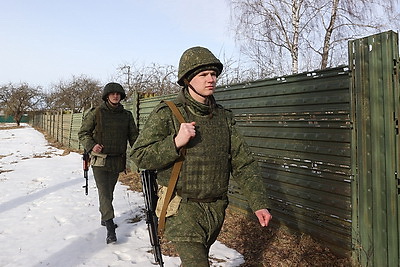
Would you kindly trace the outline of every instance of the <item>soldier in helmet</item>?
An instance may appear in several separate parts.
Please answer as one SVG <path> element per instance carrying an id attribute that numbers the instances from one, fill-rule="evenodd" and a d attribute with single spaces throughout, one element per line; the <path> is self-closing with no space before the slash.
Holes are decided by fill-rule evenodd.
<path id="1" fill-rule="evenodd" d="M 106 243 L 115 243 L 117 239 L 115 231 L 116 225 L 112 219 L 115 217 L 112 203 L 114 190 L 120 172 L 125 171 L 126 165 L 126 151 L 128 142 L 132 147 L 138 135 L 138 131 L 131 112 L 124 109 L 123 105 L 119 102 L 126 97 L 124 89 L 120 84 L 111 82 L 104 86 L 102 98 L 105 101 L 99 106 L 90 110 L 84 118 L 78 135 L 79 139 L 85 150 L 90 152 L 91 163 L 99 197 L 99 210 L 101 214 L 101 225 L 106 226 L 107 232 Z"/>
<path id="2" fill-rule="evenodd" d="M 165 227 L 165 237 L 175 245 L 183 266 L 209 266 L 208 256 L 210 247 L 216 240 L 223 223 L 228 202 L 227 194 L 230 175 L 239 183 L 250 205 L 262 226 L 267 226 L 272 217 L 266 207 L 267 196 L 265 186 L 260 175 L 260 170 L 248 147 L 236 128 L 232 112 L 217 104 L 213 94 L 216 87 L 217 76 L 221 74 L 224 65 L 205 47 L 192 47 L 184 52 L 179 62 L 178 83 L 183 89 L 173 101 L 185 119 L 186 123 L 179 123 L 167 105 L 163 101 L 155 108 L 148 119 L 135 144 L 131 156 L 139 168 L 157 170 L 157 181 L 161 189 L 159 193 L 166 191 L 174 162 L 180 157 L 183 147 L 186 151 L 183 164 L 174 192 L 174 197 L 169 204 Z"/>

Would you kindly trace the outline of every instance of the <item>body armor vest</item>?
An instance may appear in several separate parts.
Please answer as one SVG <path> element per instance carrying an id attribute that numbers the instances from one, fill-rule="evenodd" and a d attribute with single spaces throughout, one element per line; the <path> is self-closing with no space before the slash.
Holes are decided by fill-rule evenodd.
<path id="1" fill-rule="evenodd" d="M 96 109 L 96 126 L 94 130 L 93 137 L 96 142 L 104 146 L 102 153 L 107 154 L 107 156 L 104 168 L 114 172 L 121 172 L 125 170 L 126 166 L 126 155 L 127 143 L 129 132 L 129 123 L 130 117 L 128 112 L 124 110 L 122 106 L 119 107 L 113 110 L 102 105 Z"/>
<path id="2" fill-rule="evenodd" d="M 225 113 L 224 109 L 216 109 L 213 117 L 196 115 L 189 111 L 187 113 L 190 121 L 196 121 L 196 136 L 190 141 L 186 147 L 186 154 L 185 159 L 176 188 L 179 195 L 185 198 L 194 198 L 198 199 L 217 198 L 225 195 L 227 191 L 228 187 L 230 172 L 230 130 Z"/>
<path id="3" fill-rule="evenodd" d="M 123 108 L 115 110 L 106 110 L 104 106 L 100 106 L 96 111 L 96 127 L 94 131 L 94 138 L 97 143 L 104 145 L 103 153 L 110 155 L 118 155 L 125 154 L 127 146 L 127 141 L 129 130 L 129 114 L 123 110 Z"/>

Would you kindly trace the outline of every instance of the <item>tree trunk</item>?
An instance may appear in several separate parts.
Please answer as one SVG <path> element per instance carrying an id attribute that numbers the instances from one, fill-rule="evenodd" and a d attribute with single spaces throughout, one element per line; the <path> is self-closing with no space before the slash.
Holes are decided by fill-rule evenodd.
<path id="1" fill-rule="evenodd" d="M 292 66 L 292 73 L 294 74 L 298 73 L 298 68 L 299 44 L 299 40 L 300 32 L 299 34 L 300 14 L 300 9 L 301 7 L 299 2 L 295 0 L 292 3 L 292 19 L 293 35 L 293 39 L 291 45 Z"/>
<path id="2" fill-rule="evenodd" d="M 328 64 L 329 53 L 330 47 L 330 41 L 334 27 L 337 16 L 337 15 L 339 0 L 332 0 L 332 7 L 330 21 L 328 26 L 326 29 L 323 46 L 323 49 L 321 63 L 321 69 L 326 69 Z"/>

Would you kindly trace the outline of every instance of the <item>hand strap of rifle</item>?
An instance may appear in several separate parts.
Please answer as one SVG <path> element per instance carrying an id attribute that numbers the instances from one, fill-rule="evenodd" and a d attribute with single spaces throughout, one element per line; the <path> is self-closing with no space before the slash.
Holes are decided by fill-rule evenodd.
<path id="1" fill-rule="evenodd" d="M 177 182 L 180 171 L 184 160 L 184 156 L 186 151 L 185 147 L 182 147 L 180 153 L 180 157 L 176 160 L 172 169 L 171 176 L 169 181 L 167 190 L 166 194 L 161 211 L 159 219 L 158 228 L 158 235 L 163 236 L 165 228 L 165 224 L 167 208 L 170 201 Z M 176 106 L 172 101 L 164 101 L 169 107 L 180 123 L 185 123 L 185 119 L 183 117 L 181 113 Z"/>

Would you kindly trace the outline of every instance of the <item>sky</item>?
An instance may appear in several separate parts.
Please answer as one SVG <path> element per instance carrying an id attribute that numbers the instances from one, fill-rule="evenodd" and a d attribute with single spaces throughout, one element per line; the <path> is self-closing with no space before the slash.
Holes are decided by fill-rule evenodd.
<path id="1" fill-rule="evenodd" d="M 0 267 L 31 267 L 50 266 L 77 267 L 81 266 L 98 267 L 106 266 L 113 267 L 137 266 L 142 267 L 154 267 L 154 261 L 144 216 L 144 201 L 142 193 L 130 191 L 127 186 L 118 183 L 114 194 L 115 222 L 118 226 L 116 232 L 118 240 L 116 244 L 105 244 L 106 228 L 100 225 L 100 214 L 98 210 L 97 190 L 95 185 L 91 168 L 89 172 L 89 194 L 85 195 L 83 187 L 84 183 L 81 155 L 77 153 L 66 153 L 62 150 L 49 146 L 43 135 L 25 123 L 23 128 L 6 130 L 0 125 L 0 251 Z M 225 267 L 239 266 L 245 262 L 242 255 L 217 241 L 211 248 L 210 254 L 214 258 L 212 266 Z M 165 267 L 180 266 L 179 257 L 170 257 L 163 255 Z M 133 224 L 131 218 L 141 218 Z M 215 260 L 222 260 L 218 264 Z"/>
<path id="2" fill-rule="evenodd" d="M 181 55 L 187 48 L 199 45 L 209 48 L 217 57 L 230 57 L 237 53 L 232 32 L 229 25 L 230 17 L 230 8 L 227 0 L 91 0 L 1 0 L 0 5 L 1 14 L 0 19 L 0 84 L 27 82 L 33 86 L 47 87 L 58 82 L 71 80 L 73 76 L 85 75 L 105 83 L 114 79 L 119 66 L 129 64 L 148 65 L 152 63 L 177 66 Z"/>

